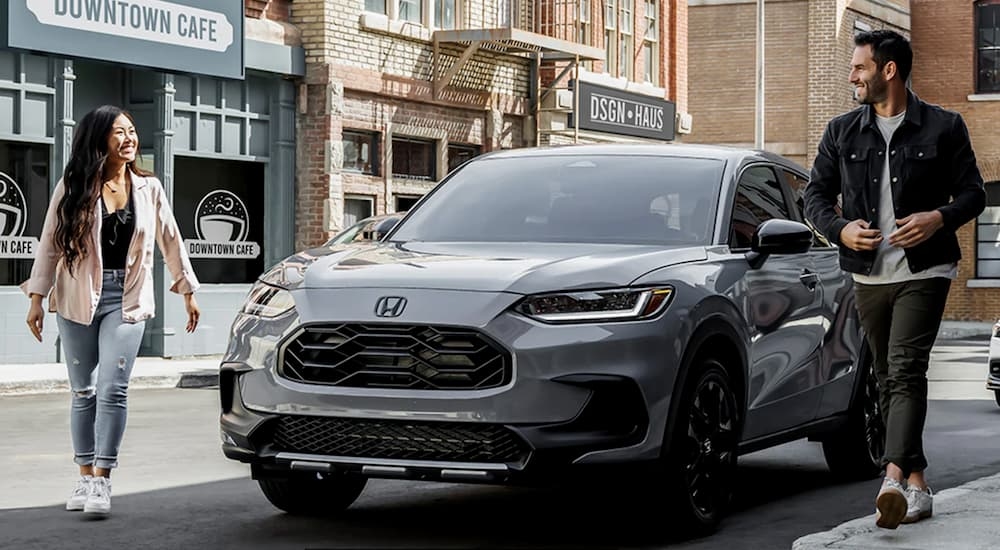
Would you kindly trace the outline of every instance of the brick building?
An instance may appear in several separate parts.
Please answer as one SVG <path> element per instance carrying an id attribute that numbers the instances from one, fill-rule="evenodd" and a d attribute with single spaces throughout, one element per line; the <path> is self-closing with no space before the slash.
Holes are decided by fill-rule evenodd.
<path id="1" fill-rule="evenodd" d="M 1000 315 L 1000 206 L 1000 187 L 991 186 L 1000 180 L 1000 147 L 996 128 L 1000 122 L 1000 30 L 1000 2 L 989 0 L 955 2 L 950 0 L 767 0 L 765 7 L 765 148 L 809 166 L 826 123 L 832 116 L 853 109 L 852 88 L 847 79 L 855 31 L 890 27 L 911 38 L 915 55 L 911 86 L 922 99 L 962 113 L 969 127 L 980 168 L 987 183 L 989 207 L 980 219 L 963 227 L 958 234 L 964 256 L 944 317 L 949 320 L 992 321 Z M 693 116 L 693 132 L 684 140 L 751 145 L 754 139 L 755 0 L 689 0 L 690 110 Z M 739 28 L 726 23 L 733 20 L 751 22 Z M 714 63 L 700 63 L 702 59 L 712 59 Z"/>
<path id="2" fill-rule="evenodd" d="M 977 159 L 987 189 L 987 209 L 979 219 L 963 227 L 959 234 L 964 259 L 959 265 L 959 276 L 952 288 L 946 312 L 946 318 L 958 320 L 995 321 L 1000 315 L 1000 52 L 1000 1 L 911 0 L 912 36 L 914 52 L 913 88 L 922 98 L 960 112 L 968 125 Z"/>
<path id="3" fill-rule="evenodd" d="M 674 129 L 677 106 L 684 106 L 686 90 L 685 40 L 686 4 L 667 0 L 341 0 L 295 0 L 290 20 L 301 32 L 306 55 L 306 76 L 298 94 L 297 216 L 296 248 L 315 245 L 367 215 L 406 210 L 462 161 L 489 150 L 581 141 L 640 139 L 661 139 Z M 585 89 L 570 82 L 586 82 L 630 100 L 647 101 L 660 112 L 659 125 L 641 137 L 585 128 L 577 128 L 572 113 Z"/>
<path id="4" fill-rule="evenodd" d="M 766 0 L 765 5 L 765 71 L 764 148 L 786 156 L 806 166 L 810 164 L 825 125 L 830 118 L 855 107 L 848 76 L 854 33 L 859 29 L 889 28 L 909 36 L 910 24 L 909 2 L 905 0 Z M 756 0 L 689 0 L 689 109 L 693 118 L 692 133 L 684 141 L 706 143 L 721 143 L 750 146 L 754 143 L 755 102 Z M 733 21 L 745 22 L 734 26 Z"/>

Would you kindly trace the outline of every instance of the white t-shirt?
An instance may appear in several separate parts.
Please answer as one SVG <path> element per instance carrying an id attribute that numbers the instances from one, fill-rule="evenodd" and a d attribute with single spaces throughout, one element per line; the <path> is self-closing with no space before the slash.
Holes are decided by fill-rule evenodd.
<path id="1" fill-rule="evenodd" d="M 864 284 L 888 284 L 935 277 L 945 277 L 953 279 L 957 276 L 957 263 L 937 265 L 916 274 L 912 273 L 906 260 L 904 249 L 889 244 L 889 235 L 896 230 L 896 219 L 893 201 L 890 162 L 891 152 L 889 148 L 893 134 L 905 118 L 905 110 L 897 115 L 890 117 L 876 116 L 876 123 L 886 143 L 885 159 L 880 180 L 880 188 L 877 220 L 867 220 L 881 230 L 883 239 L 877 252 L 875 261 L 870 275 L 852 274 L 855 281 Z"/>

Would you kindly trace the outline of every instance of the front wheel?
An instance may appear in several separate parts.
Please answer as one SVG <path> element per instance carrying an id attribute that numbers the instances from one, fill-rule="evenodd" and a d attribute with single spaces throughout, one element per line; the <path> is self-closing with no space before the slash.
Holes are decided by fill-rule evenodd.
<path id="1" fill-rule="evenodd" d="M 994 390 L 995 395 L 995 399 L 998 406 L 1000 406 L 1000 390 Z"/>
<path id="2" fill-rule="evenodd" d="M 882 469 L 881 462 L 885 449 L 885 441 L 886 433 L 879 398 L 879 386 L 873 369 L 866 363 L 861 371 L 865 378 L 859 392 L 851 406 L 846 424 L 840 429 L 823 440 L 824 455 L 829 468 L 834 475 L 845 479 L 858 480 L 872 479 L 878 476 Z"/>
<path id="3" fill-rule="evenodd" d="M 310 473 L 312 474 L 295 475 L 285 478 L 265 478 L 257 480 L 261 490 L 270 502 L 279 509 L 294 515 L 323 516 L 331 515 L 346 509 L 360 496 L 367 483 L 367 478 L 359 476 L 351 476 L 339 474 L 330 474 Z"/>
<path id="4" fill-rule="evenodd" d="M 701 361 L 697 369 L 693 371 L 681 396 L 673 431 L 668 436 L 670 443 L 669 451 L 665 458 L 666 486 L 673 516 L 671 523 L 680 527 L 692 535 L 704 535 L 715 531 L 731 504 L 734 482 L 736 477 L 739 418 L 737 399 L 725 368 L 717 360 L 709 358 Z"/>

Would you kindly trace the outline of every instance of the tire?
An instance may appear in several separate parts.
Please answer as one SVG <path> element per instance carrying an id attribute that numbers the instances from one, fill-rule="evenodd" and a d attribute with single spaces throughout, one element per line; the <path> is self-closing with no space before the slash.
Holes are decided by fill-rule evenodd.
<path id="1" fill-rule="evenodd" d="M 1000 406 L 1000 390 L 994 390 L 995 396 L 995 400 L 998 406 Z"/>
<path id="2" fill-rule="evenodd" d="M 714 533 L 731 505 L 736 475 L 740 420 L 739 401 L 732 388 L 729 376 L 720 362 L 706 357 L 695 364 L 681 395 L 673 430 L 667 434 L 669 449 L 664 459 L 665 482 L 670 510 L 670 524 L 690 536 L 702 536 Z"/>
<path id="3" fill-rule="evenodd" d="M 865 377 L 850 409 L 847 423 L 839 430 L 824 439 L 822 445 L 825 458 L 830 471 L 837 477 L 848 480 L 863 480 L 872 479 L 879 476 L 882 470 L 881 462 L 885 449 L 885 437 L 886 433 L 879 398 L 879 389 L 877 380 L 869 361 L 866 361 L 861 371 Z"/>
<path id="4" fill-rule="evenodd" d="M 295 475 L 285 478 L 263 478 L 258 480 L 259 486 L 265 497 L 276 507 L 290 514 L 312 516 L 329 516 L 345 510 L 353 504 L 363 491 L 367 483 L 367 478 L 359 476 L 349 476 L 338 474 L 316 474 Z"/>

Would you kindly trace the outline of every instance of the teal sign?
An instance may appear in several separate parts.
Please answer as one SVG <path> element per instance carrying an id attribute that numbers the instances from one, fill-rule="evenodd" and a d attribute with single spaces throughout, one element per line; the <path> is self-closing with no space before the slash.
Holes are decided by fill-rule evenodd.
<path id="1" fill-rule="evenodd" d="M 111 61 L 163 70 L 239 79 L 244 78 L 243 19 L 244 4 L 241 0 L 8 0 L 7 5 L 7 46 L 74 57 Z"/>

